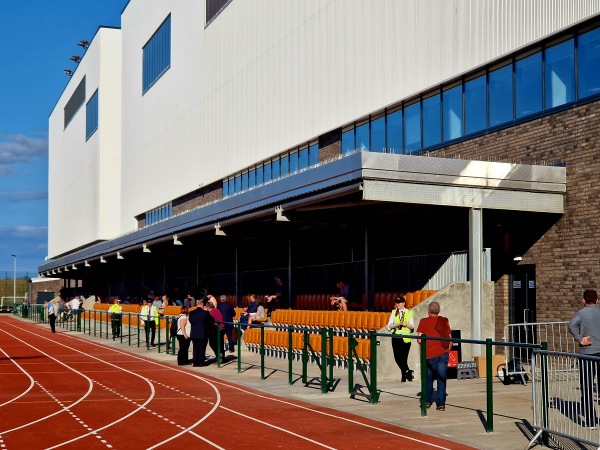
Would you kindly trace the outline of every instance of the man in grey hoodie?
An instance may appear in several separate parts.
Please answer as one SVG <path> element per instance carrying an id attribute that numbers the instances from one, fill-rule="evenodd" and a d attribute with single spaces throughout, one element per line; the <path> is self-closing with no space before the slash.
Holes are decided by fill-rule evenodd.
<path id="1" fill-rule="evenodd" d="M 586 422 L 587 428 L 595 428 L 597 425 L 597 418 L 593 396 L 593 387 L 594 379 L 597 378 L 597 385 L 600 389 L 600 307 L 597 303 L 598 299 L 597 291 L 589 289 L 584 292 L 582 300 L 584 307 L 575 314 L 568 325 L 570 332 L 579 344 L 580 348 L 580 354 L 590 358 L 581 358 L 579 366 L 580 387 L 581 395 L 581 410 Z"/>

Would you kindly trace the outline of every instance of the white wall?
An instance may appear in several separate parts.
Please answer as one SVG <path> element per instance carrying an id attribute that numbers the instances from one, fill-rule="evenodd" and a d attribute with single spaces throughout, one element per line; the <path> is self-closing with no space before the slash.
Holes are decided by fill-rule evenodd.
<path id="1" fill-rule="evenodd" d="M 118 222 L 120 203 L 121 94 L 121 45 L 120 30 L 110 29 L 100 29 L 56 105 L 49 120 L 49 257 L 54 256 L 101 239 L 110 239 L 119 232 Z M 86 99 L 65 130 L 64 125 L 64 108 L 85 74 L 86 78 Z M 86 104 L 97 89 L 99 90 L 99 129 L 86 143 Z"/>

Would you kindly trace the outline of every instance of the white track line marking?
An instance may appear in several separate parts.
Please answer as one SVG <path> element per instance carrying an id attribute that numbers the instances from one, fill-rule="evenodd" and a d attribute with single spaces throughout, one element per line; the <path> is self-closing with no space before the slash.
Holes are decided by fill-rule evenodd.
<path id="1" fill-rule="evenodd" d="M 131 374 L 144 380 L 151 388 L 152 395 L 138 408 L 127 415 L 102 427 L 96 429 L 86 434 L 46 449 L 47 450 L 53 449 L 96 433 L 124 420 L 142 409 L 146 409 L 145 406 L 154 398 L 155 394 L 154 386 L 143 376 L 98 358 L 76 349 L 42 336 L 36 334 L 31 331 L 20 329 L 30 334 L 33 334 L 41 338 L 52 342 L 53 343 L 77 352 L 83 355 L 101 362 L 110 366 Z M 213 414 L 215 410 L 219 407 L 221 399 L 218 389 L 211 383 L 207 380 L 202 380 L 213 388 L 217 398 L 214 405 L 209 412 L 189 427 L 167 439 L 148 449 L 154 448 L 178 437 L 188 431 L 195 435 L 192 429 L 201 423 Z M 222 450 L 225 450 L 200 436 L 196 435 L 204 441 Z M 76 339 L 81 342 L 91 342 L 80 339 Z M 74 336 L 65 335 L 71 338 Z M 121 353 L 127 355 L 127 353 Z"/>
<path id="2" fill-rule="evenodd" d="M 398 437 L 410 440 L 425 445 L 443 450 L 452 450 L 447 447 L 442 446 L 403 434 L 398 433 L 351 419 L 350 419 L 296 404 L 283 400 L 269 397 L 265 397 L 261 394 L 248 391 L 238 386 L 220 381 L 215 381 L 214 383 L 238 390 L 247 394 L 259 397 L 263 400 L 267 399 L 273 401 L 296 407 L 308 411 L 345 421 L 355 425 L 360 425 L 367 428 L 375 430 Z M 196 375 L 173 366 L 153 360 L 140 357 L 134 354 L 125 352 L 112 347 L 102 346 L 116 353 L 124 355 L 128 355 L 132 357 L 161 367 L 166 368 L 194 377 L 211 384 L 208 380 L 198 375 Z M 72 335 L 68 335 L 69 338 L 84 342 L 91 342 L 84 339 Z M 94 343 L 97 345 L 103 345 L 100 343 Z"/>
<path id="3" fill-rule="evenodd" d="M 22 393 L 16 397 L 10 400 L 9 400 L 2 404 L 0 404 L 0 408 L 10 403 L 15 401 L 26 394 L 32 389 L 35 384 L 33 377 L 26 372 L 16 361 L 7 354 L 4 350 L 0 349 L 5 356 L 16 366 L 29 378 L 30 382 L 30 384 L 28 388 Z"/>

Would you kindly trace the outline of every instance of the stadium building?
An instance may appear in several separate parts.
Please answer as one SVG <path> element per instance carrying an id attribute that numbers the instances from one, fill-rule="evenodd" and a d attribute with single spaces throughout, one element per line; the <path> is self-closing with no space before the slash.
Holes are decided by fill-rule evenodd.
<path id="1" fill-rule="evenodd" d="M 49 118 L 49 259 L 38 268 L 42 276 L 62 277 L 65 293 L 137 298 L 167 292 L 174 298 L 207 285 L 212 294 L 235 295 L 239 304 L 246 293 L 272 294 L 274 277 L 282 278 L 285 302 L 294 307 L 299 295 L 334 292 L 341 279 L 351 286 L 353 308 L 378 309 L 381 293 L 441 289 L 456 281 L 468 281 L 474 339 L 480 337 L 484 284 L 492 281 L 496 337 L 507 323 L 564 321 L 577 309 L 582 290 L 596 287 L 600 279 L 600 187 L 596 181 L 600 167 L 600 4 L 596 1 L 398 0 L 233 0 L 177 1 L 131 0 L 121 13 L 121 29 L 99 27 Z"/>

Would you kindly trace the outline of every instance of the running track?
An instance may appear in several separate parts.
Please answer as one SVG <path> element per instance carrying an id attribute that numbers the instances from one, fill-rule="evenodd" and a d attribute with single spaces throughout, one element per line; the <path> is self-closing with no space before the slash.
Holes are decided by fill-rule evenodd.
<path id="1" fill-rule="evenodd" d="M 324 449 L 374 448 L 415 449 L 471 449 L 466 446 L 380 422 L 276 396 L 203 375 L 200 369 L 184 369 L 89 341 L 67 333 L 51 333 L 47 327 L 0 314 L 0 449 L 100 449 L 121 448 L 136 449 L 167 448 L 206 449 L 280 448 Z"/>

